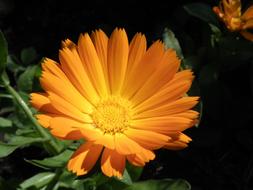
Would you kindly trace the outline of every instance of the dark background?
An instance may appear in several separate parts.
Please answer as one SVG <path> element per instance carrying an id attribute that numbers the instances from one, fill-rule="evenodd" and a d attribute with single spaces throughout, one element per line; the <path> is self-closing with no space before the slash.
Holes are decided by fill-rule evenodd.
<path id="1" fill-rule="evenodd" d="M 160 0 L 151 2 L 130 0 L 126 1 L 109 1 L 103 0 L 81 1 L 69 1 L 35 0 L 37 1 L 0 0 L 0 11 L 1 19 L 0 26 L 7 36 L 8 41 L 12 51 L 16 51 L 28 46 L 33 46 L 43 55 L 50 55 L 55 52 L 59 47 L 60 41 L 66 38 L 70 38 L 77 41 L 80 32 L 90 32 L 101 27 L 109 35 L 115 27 L 123 27 L 127 30 L 130 39 L 137 32 L 145 33 L 149 42 L 151 42 L 161 37 L 164 27 L 167 26 L 174 30 L 178 37 L 183 33 L 187 32 L 192 35 L 197 39 L 201 36 L 199 35 L 200 23 L 196 20 L 192 20 L 182 8 L 184 4 L 195 1 L 178 0 L 176 1 L 164 1 Z M 215 6 L 215 2 L 211 0 L 205 2 Z M 189 19 L 196 24 L 188 23 Z"/>
<path id="2" fill-rule="evenodd" d="M 172 1 L 136 1 L 132 0 L 109 2 L 105 0 L 79 1 L 58 1 L 46 0 L 42 1 L 0 0 L 0 28 L 4 33 L 9 45 L 9 52 L 17 56 L 23 48 L 34 47 L 38 53 L 40 58 L 45 56 L 56 59 L 61 40 L 69 38 L 76 42 L 80 33 L 87 32 L 100 28 L 108 34 L 116 27 L 125 27 L 130 39 L 137 32 L 143 32 L 146 36 L 149 44 L 158 39 L 162 39 L 162 34 L 165 27 L 169 27 L 174 32 L 180 43 L 185 57 L 197 57 L 193 67 L 196 77 L 196 82 L 200 89 L 196 95 L 200 95 L 203 103 L 203 115 L 199 127 L 190 129 L 185 132 L 194 139 L 187 149 L 180 151 L 159 150 L 156 159 L 145 167 L 142 179 L 181 178 L 188 180 L 194 190 L 211 190 L 238 189 L 248 190 L 253 189 L 252 177 L 253 173 L 253 112 L 252 89 L 253 77 L 252 56 L 245 55 L 245 50 L 237 49 L 236 55 L 224 54 L 232 51 L 230 43 L 233 38 L 220 23 L 222 32 L 230 37 L 219 45 L 219 50 L 210 48 L 210 29 L 207 23 L 189 15 L 182 7 L 186 4 L 192 2 L 202 2 L 212 6 L 217 5 L 218 1 L 209 0 L 195 1 L 182 0 Z M 38 150 L 30 148 L 17 151 L 4 162 L 8 168 L 1 171 L 2 177 L 25 178 L 32 176 L 38 169 L 26 163 L 23 158 L 41 156 Z M 245 7 L 253 3 L 250 1 L 242 1 Z M 250 43 L 239 36 L 240 40 L 244 43 Z"/>

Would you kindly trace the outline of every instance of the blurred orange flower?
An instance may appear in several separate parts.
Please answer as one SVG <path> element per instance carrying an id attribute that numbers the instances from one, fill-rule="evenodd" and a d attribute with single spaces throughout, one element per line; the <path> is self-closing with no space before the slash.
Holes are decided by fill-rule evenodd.
<path id="1" fill-rule="evenodd" d="M 63 42 L 63 47 L 59 53 L 60 64 L 47 58 L 42 65 L 43 72 L 40 81 L 45 93 L 31 93 L 31 104 L 41 112 L 37 117 L 39 123 L 50 131 L 55 137 L 73 140 L 85 139 L 85 143 L 74 153 L 68 163 L 68 169 L 78 175 L 88 174 L 101 155 L 101 168 L 103 173 L 108 176 L 115 176 L 121 178 L 124 170 L 126 160 L 137 166 L 143 166 L 155 157 L 154 150 L 161 148 L 167 148 L 173 150 L 185 148 L 192 139 L 181 132 L 193 126 L 199 113 L 190 109 L 198 103 L 198 97 L 191 97 L 185 96 L 191 85 L 193 78 L 191 70 L 179 71 L 180 61 L 172 49 L 165 50 L 164 44 L 159 41 L 154 42 L 147 50 L 146 37 L 138 32 L 129 43 L 125 29 L 115 29 L 109 39 L 102 30 L 94 31 L 90 37 L 87 33 L 81 34 L 77 44 L 67 40 Z"/>
<path id="2" fill-rule="evenodd" d="M 253 6 L 250 6 L 242 15 L 241 10 L 241 1 L 239 0 L 222 0 L 220 3 L 219 7 L 215 6 L 214 8 L 213 6 L 213 10 L 218 16 L 225 24 L 228 29 L 233 32 L 240 32 L 241 35 L 245 38 L 251 41 L 253 41 L 253 34 L 246 30 L 249 29 L 253 29 Z"/>

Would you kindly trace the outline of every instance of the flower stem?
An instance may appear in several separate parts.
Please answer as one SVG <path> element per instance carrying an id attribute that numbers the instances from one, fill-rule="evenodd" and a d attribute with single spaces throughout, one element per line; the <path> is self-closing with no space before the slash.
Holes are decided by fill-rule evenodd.
<path id="1" fill-rule="evenodd" d="M 5 80 L 2 76 L 2 81 L 4 86 L 8 92 L 12 95 L 14 100 L 16 100 L 19 105 L 24 111 L 27 116 L 31 121 L 35 127 L 35 128 L 42 138 L 46 139 L 49 141 L 44 142 L 48 144 L 48 147 L 53 154 L 56 154 L 60 152 L 61 151 L 61 147 L 59 147 L 59 145 L 51 135 L 43 128 L 40 125 L 34 117 L 31 111 L 27 105 L 21 97 L 15 90 L 14 88 L 10 86 L 9 81 Z"/>

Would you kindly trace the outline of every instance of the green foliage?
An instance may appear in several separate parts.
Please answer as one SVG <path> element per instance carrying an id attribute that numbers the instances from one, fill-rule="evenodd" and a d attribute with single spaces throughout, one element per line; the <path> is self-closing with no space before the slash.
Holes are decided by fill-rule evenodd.
<path id="1" fill-rule="evenodd" d="M 24 147 L 23 146 L 38 142 L 44 142 L 45 140 L 46 139 L 38 138 L 29 137 L 19 136 L 12 136 L 9 140 L 9 142 L 7 143 L 0 142 L 0 158 L 3 157 L 7 156 L 13 152 L 15 150 L 20 147 Z"/>
<path id="2" fill-rule="evenodd" d="M 37 69 L 38 71 L 38 66 L 36 65 L 32 66 L 30 66 L 26 68 L 25 72 L 22 73 L 19 77 L 17 81 L 17 83 L 19 90 L 26 92 L 31 92 L 32 90 L 33 85 L 35 76 L 36 74 Z"/>
<path id="3" fill-rule="evenodd" d="M 7 156 L 13 152 L 13 151 L 19 147 L 20 146 L 15 145 L 7 144 L 0 142 L 0 158 L 3 157 Z"/>
<path id="4" fill-rule="evenodd" d="M 4 127 L 2 128 L 8 127 L 12 127 L 12 121 L 8 119 L 6 119 L 2 117 L 0 117 L 0 127 Z"/>
<path id="5" fill-rule="evenodd" d="M 126 168 L 128 172 L 128 174 L 129 174 L 132 181 L 133 182 L 137 181 L 141 176 L 143 169 L 143 167 L 139 167 L 131 165 L 132 164 L 127 163 Z"/>
<path id="6" fill-rule="evenodd" d="M 54 178 L 55 174 L 56 173 L 50 172 L 41 172 L 43 173 L 39 173 L 32 177 L 26 180 L 19 185 L 20 186 L 19 190 L 38 190 L 44 187 L 45 186 Z"/>
<path id="7" fill-rule="evenodd" d="M 27 162 L 28 162 L 35 165 L 39 167 L 41 167 L 45 169 L 56 168 L 64 167 L 69 159 L 73 153 L 73 151 L 69 150 L 65 150 L 65 151 L 55 156 L 47 158 L 45 158 L 42 160 L 27 160 Z"/>

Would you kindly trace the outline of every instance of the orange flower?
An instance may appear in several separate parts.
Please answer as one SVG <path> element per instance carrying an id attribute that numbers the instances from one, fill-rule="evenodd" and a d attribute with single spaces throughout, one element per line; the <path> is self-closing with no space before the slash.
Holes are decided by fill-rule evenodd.
<path id="1" fill-rule="evenodd" d="M 226 26 L 230 31 L 235 32 L 240 32 L 241 35 L 248 40 L 253 41 L 253 34 L 247 31 L 247 29 L 253 29 L 253 6 L 249 7 L 242 15 L 241 10 L 241 4 L 240 0 L 222 0 L 219 7 L 213 7 L 213 10 L 218 16 L 226 25 Z"/>
<path id="2" fill-rule="evenodd" d="M 59 53 L 60 65 L 47 57 L 42 65 L 43 71 L 40 81 L 45 93 L 31 93 L 31 104 L 42 113 L 36 116 L 40 124 L 49 129 L 52 134 L 58 138 L 76 140 L 85 138 L 85 143 L 74 153 L 68 163 L 68 169 L 78 175 L 84 175 L 93 167 L 101 154 L 101 169 L 105 175 L 121 177 L 127 160 L 134 165 L 141 166 L 155 158 L 154 150 L 161 148 L 166 148 L 174 150 L 184 148 L 191 139 L 181 132 L 186 129 L 193 126 L 199 113 L 190 109 L 198 103 L 198 97 L 189 97 L 185 96 L 191 85 L 193 78 L 192 72 L 188 70 L 178 72 L 180 61 L 172 49 L 165 50 L 164 44 L 157 40 L 150 48 L 146 49 L 146 37 L 138 32 L 129 45 L 127 35 L 124 29 L 115 29 L 109 39 L 102 30 L 94 31 L 90 37 L 87 33 L 80 36 L 77 45 L 69 40 L 63 41 L 63 47 Z"/>

